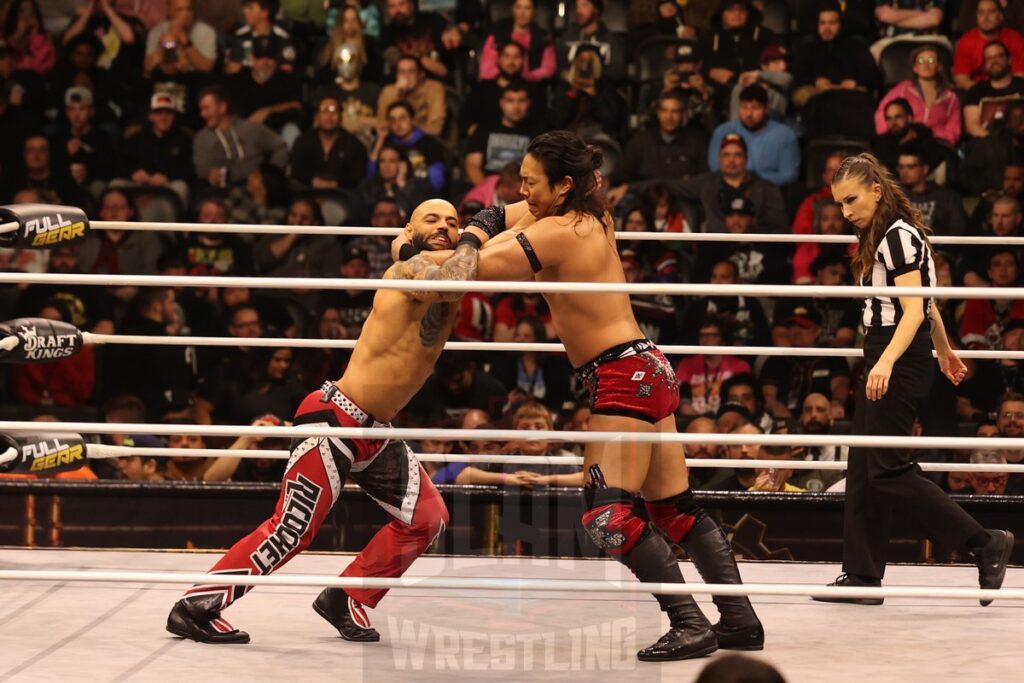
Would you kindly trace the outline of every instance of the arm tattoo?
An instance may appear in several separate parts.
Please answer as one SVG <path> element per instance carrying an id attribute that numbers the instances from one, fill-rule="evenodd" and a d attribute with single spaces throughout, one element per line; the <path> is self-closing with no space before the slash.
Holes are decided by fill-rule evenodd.
<path id="1" fill-rule="evenodd" d="M 478 260 L 478 251 L 472 244 L 460 244 L 453 253 L 442 265 L 438 266 L 423 253 L 399 264 L 389 277 L 395 279 L 418 280 L 446 280 L 463 281 L 476 279 Z M 463 292 L 446 292 L 438 293 L 425 291 L 414 291 L 413 295 L 433 294 L 442 302 L 456 301 L 463 296 Z"/>
<path id="2" fill-rule="evenodd" d="M 410 259 L 399 263 L 397 269 L 390 275 L 394 279 L 423 279 L 429 270 L 438 268 L 429 257 L 423 254 L 419 254 Z"/>
<path id="3" fill-rule="evenodd" d="M 439 278 L 446 280 L 468 281 L 476 279 L 478 268 L 479 254 L 477 246 L 467 243 L 462 243 L 456 249 L 452 256 L 447 259 L 440 267 Z M 462 294 L 453 291 L 451 299 L 445 296 L 446 300 L 457 300 Z"/>

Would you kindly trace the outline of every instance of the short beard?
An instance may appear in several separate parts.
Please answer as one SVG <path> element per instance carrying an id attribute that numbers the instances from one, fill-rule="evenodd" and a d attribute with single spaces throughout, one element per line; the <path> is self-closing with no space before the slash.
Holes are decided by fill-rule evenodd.
<path id="1" fill-rule="evenodd" d="M 428 243 L 429 236 L 414 234 L 411 239 L 411 243 L 416 248 L 417 252 L 426 251 L 431 251 L 435 250 Z"/>
<path id="2" fill-rule="evenodd" d="M 824 423 L 823 423 L 813 420 L 803 425 L 803 433 L 817 435 L 827 433 L 829 427 Z"/>

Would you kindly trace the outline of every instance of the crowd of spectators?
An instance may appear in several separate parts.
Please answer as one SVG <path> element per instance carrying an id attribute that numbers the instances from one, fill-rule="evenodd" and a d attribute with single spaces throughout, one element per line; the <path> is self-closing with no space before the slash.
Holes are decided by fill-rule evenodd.
<path id="1" fill-rule="evenodd" d="M 1024 174 L 1024 13 L 1010 0 L 803 0 L 580 0 L 557 4 L 541 0 L 6 0 L 0 3 L 0 202 L 74 203 L 99 220 L 401 227 L 419 201 L 449 197 L 465 219 L 481 207 L 518 199 L 518 164 L 531 137 L 544 130 L 570 128 L 606 152 L 601 176 L 620 231 L 853 234 L 830 195 L 830 178 L 845 155 L 870 149 L 889 166 L 936 235 L 975 236 L 996 246 L 942 247 L 936 254 L 939 285 L 1014 287 L 1022 253 L 999 238 L 1021 235 Z M 344 371 L 346 351 L 246 347 L 246 337 L 356 338 L 372 306 L 372 292 L 357 290 L 279 290 L 48 286 L 4 286 L 1 318 L 25 315 L 60 319 L 99 333 L 231 336 L 239 347 L 108 347 L 46 365 L 12 368 L 2 384 L 7 415 L 200 423 L 286 422 L 303 392 Z M 633 308 L 644 332 L 657 343 L 737 347 L 679 358 L 681 428 L 700 433 L 841 433 L 850 427 L 860 363 L 826 356 L 754 357 L 738 347 L 758 345 L 852 349 L 860 334 L 859 301 L 811 296 L 800 298 L 634 296 Z M 0 268 L 21 272 L 376 278 L 390 265 L 389 241 L 381 238 L 106 230 L 50 252 L 1 250 Z M 416 425 L 586 428 L 586 404 L 564 356 L 532 352 L 447 355 L 398 423 Z M 627 282 L 832 285 L 851 284 L 847 246 L 622 240 L 620 253 Z M 924 435 L 970 434 L 991 424 L 997 435 L 1020 434 L 1024 412 L 1021 361 L 971 361 L 969 379 L 957 389 L 940 380 L 921 419 Z M 548 308 L 540 295 L 466 295 L 454 336 L 467 341 L 556 342 Z M 1024 304 L 1012 299 L 938 301 L 948 329 L 963 349 L 1024 350 Z M 838 483 L 834 470 L 695 471 L 695 485 L 743 489 L 822 490 Z M 133 459 L 119 469 L 130 478 L 274 478 L 270 465 Z M 438 481 L 526 486 L 575 483 L 577 473 L 538 468 L 444 467 Z M 563 446 L 532 441 L 504 444 L 472 441 L 437 446 L 453 452 L 557 453 Z M 1014 492 L 1019 480 L 943 477 L 948 488 Z M 843 448 L 767 451 L 773 459 L 844 460 Z M 690 457 L 757 458 L 758 448 L 690 447 Z M 985 452 L 935 456 L 987 463 L 1020 460 L 1017 453 Z M 239 441 L 239 448 L 278 446 Z"/>

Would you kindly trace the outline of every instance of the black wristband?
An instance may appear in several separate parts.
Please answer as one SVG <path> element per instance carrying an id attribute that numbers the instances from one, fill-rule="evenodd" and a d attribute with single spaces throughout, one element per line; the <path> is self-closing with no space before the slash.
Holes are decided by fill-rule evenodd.
<path id="1" fill-rule="evenodd" d="M 463 231 L 458 242 L 459 246 L 467 243 L 475 249 L 479 250 L 483 244 L 482 240 L 475 235 L 467 231 Z"/>
<path id="2" fill-rule="evenodd" d="M 405 243 L 400 247 L 399 254 L 399 261 L 405 261 L 409 260 L 418 254 L 419 250 L 411 243 Z"/>
<path id="3" fill-rule="evenodd" d="M 506 222 L 505 207 L 490 206 L 476 213 L 472 219 L 468 222 L 467 227 L 474 226 L 480 229 L 490 237 L 494 237 L 502 232 L 506 231 Z"/>

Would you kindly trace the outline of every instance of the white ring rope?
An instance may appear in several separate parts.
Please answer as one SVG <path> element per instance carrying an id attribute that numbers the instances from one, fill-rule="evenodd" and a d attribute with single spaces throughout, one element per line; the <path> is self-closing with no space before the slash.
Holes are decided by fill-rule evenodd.
<path id="1" fill-rule="evenodd" d="M 409 576 L 393 578 L 283 574 L 253 576 L 193 573 L 80 570 L 0 570 L 0 581 L 92 582 L 266 586 L 408 589 L 563 592 L 591 592 L 632 594 L 647 593 L 677 595 L 760 596 L 819 596 L 871 598 L 926 598 L 968 600 L 1024 600 L 1024 588 L 1004 588 L 997 591 L 974 588 L 948 588 L 909 586 L 899 586 L 875 588 L 859 587 L 833 587 L 803 584 L 714 584 L 692 583 L 645 583 L 632 581 L 526 578 L 438 577 L 417 577 Z"/>
<path id="2" fill-rule="evenodd" d="M 528 293 L 623 293 L 637 295 L 704 296 L 806 297 L 845 298 L 920 296 L 943 299 L 1017 299 L 1024 291 L 1019 287 L 897 287 L 790 285 L 693 284 L 558 282 L 407 280 L 356 278 L 310 278 L 202 276 L 122 275 L 0 272 L 0 284 L 48 284 L 71 285 L 191 287 L 273 289 L 388 290 L 453 292 Z"/>
<path id="3" fill-rule="evenodd" d="M 371 428 L 355 427 L 199 425 L 123 423 L 0 421 L 0 433 L 12 431 L 34 433 L 154 435 L 245 436 L 281 438 L 326 438 L 419 440 L 423 439 L 453 441 L 468 438 L 487 441 L 545 441 L 587 443 L 623 442 L 781 446 L 836 446 L 920 449 L 1024 450 L 1024 438 L 894 436 L 852 435 L 670 433 L 660 432 L 623 432 L 481 429 L 466 430 L 452 429 L 375 427 Z"/>
<path id="4" fill-rule="evenodd" d="M 389 228 L 334 226 L 304 226 L 245 224 L 209 224 L 176 222 L 170 223 L 103 221 L 89 221 L 90 229 L 107 230 L 260 234 L 286 234 L 393 237 L 403 232 L 403 228 Z M 648 231 L 634 232 L 616 231 L 616 238 L 625 241 L 753 242 L 851 244 L 858 240 L 852 235 L 834 235 L 779 233 L 706 233 L 658 232 Z M 1024 237 L 933 236 L 928 239 L 932 244 L 965 245 L 993 245 L 997 240 L 999 245 L 1024 245 Z M 18 228 L 17 222 L 0 226 L 0 233 Z"/>
<path id="5" fill-rule="evenodd" d="M 138 335 L 114 335 L 83 332 L 84 343 L 93 345 L 114 344 L 164 346 L 191 346 L 289 348 L 339 349 L 354 349 L 357 340 L 347 339 L 337 340 L 300 338 L 196 337 L 189 336 L 169 337 Z M 858 348 L 823 348 L 744 346 L 659 345 L 659 350 L 668 355 L 718 355 L 751 356 L 863 357 L 863 350 Z M 471 351 L 544 352 L 549 353 L 565 352 L 564 345 L 557 343 L 468 342 L 447 342 L 444 350 Z M 992 350 L 965 350 L 956 352 L 962 359 L 1024 359 L 1024 351 Z"/>
<path id="6" fill-rule="evenodd" d="M 117 446 L 102 444 L 86 444 L 87 458 L 100 459 L 136 456 L 145 457 L 192 457 L 196 458 L 221 457 L 285 460 L 290 458 L 291 452 L 286 450 L 232 449 L 203 449 Z M 420 462 L 443 463 L 537 465 L 581 466 L 585 460 L 578 456 L 539 456 L 496 454 L 449 454 L 413 453 Z M 848 465 L 846 461 L 799 461 L 766 459 L 740 460 L 719 458 L 709 459 L 687 458 L 687 467 L 699 469 L 765 469 L 824 470 L 845 471 Z M 1024 464 L 922 463 L 918 463 L 923 471 L 946 472 L 982 472 L 1009 473 L 1024 472 Z"/>

